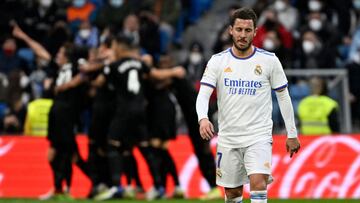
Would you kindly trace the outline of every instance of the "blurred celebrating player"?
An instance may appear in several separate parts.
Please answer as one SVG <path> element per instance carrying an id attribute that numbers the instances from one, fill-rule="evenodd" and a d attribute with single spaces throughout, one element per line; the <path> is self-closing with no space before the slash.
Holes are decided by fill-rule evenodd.
<path id="1" fill-rule="evenodd" d="M 213 89 L 217 89 L 219 112 L 219 125 L 216 170 L 217 184 L 225 188 L 225 202 L 242 203 L 243 184 L 250 183 L 250 197 L 252 203 L 267 203 L 267 184 L 272 181 L 271 172 L 272 137 L 272 109 L 271 90 L 275 90 L 287 131 L 286 149 L 290 152 L 290 157 L 299 150 L 300 146 L 297 135 L 292 104 L 287 88 L 287 80 L 279 59 L 272 53 L 257 48 L 251 45 L 256 34 L 256 25 L 257 17 L 253 10 L 247 8 L 243 8 L 235 11 L 230 20 L 229 32 L 232 37 L 233 43 L 232 47 L 220 53 L 213 55 L 208 63 L 202 79 L 196 105 L 200 127 L 201 138 L 208 140 L 214 136 L 214 128 L 207 115 L 209 99 Z"/>
<path id="2" fill-rule="evenodd" d="M 108 155 L 110 163 L 111 183 L 111 188 L 95 196 L 95 200 L 104 200 L 116 197 L 122 195 L 123 189 L 119 186 L 120 175 L 124 168 L 123 163 L 123 154 L 130 154 L 134 146 L 138 145 L 140 142 L 148 137 L 147 131 L 146 114 L 146 100 L 144 92 L 144 79 L 149 77 L 157 79 L 164 79 L 174 77 L 184 77 L 186 71 L 182 68 L 176 68 L 164 70 L 151 69 L 138 59 L 138 49 L 131 44 L 131 40 L 121 34 L 111 44 L 116 56 L 116 61 L 104 69 L 104 73 L 107 81 L 115 87 L 116 101 L 116 107 L 114 116 L 111 122 L 108 134 Z M 152 160 L 147 162 L 151 171 L 159 173 L 160 164 L 153 157 L 151 150 L 143 153 L 145 160 Z M 155 190 L 164 190 L 161 186 L 161 178 L 158 174 L 154 180 Z M 140 150 L 145 148 L 140 146 Z"/>

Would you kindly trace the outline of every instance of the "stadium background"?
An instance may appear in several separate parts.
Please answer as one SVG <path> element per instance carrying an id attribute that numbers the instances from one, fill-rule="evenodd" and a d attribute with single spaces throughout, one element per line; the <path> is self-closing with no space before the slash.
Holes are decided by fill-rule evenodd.
<path id="1" fill-rule="evenodd" d="M 288 30 L 287 38 L 280 39 L 280 49 L 273 50 L 282 60 L 285 69 L 324 69 L 349 69 L 360 66 L 359 53 L 359 1 L 321 1 L 320 19 L 324 27 L 329 27 L 325 35 L 315 35 L 322 46 L 321 52 L 328 55 L 314 54 L 315 60 L 304 55 L 302 44 L 304 30 L 313 28 L 307 26 L 312 17 L 309 1 L 291 0 L 287 1 L 290 5 L 287 13 L 276 5 L 277 1 L 267 0 L 249 1 L 225 0 L 179 0 L 173 5 L 182 5 L 171 11 L 178 13 L 175 20 L 166 22 L 168 13 L 163 18 L 165 25 L 160 27 L 160 40 L 155 54 L 170 53 L 179 65 L 190 61 L 191 45 L 198 44 L 205 62 L 213 52 L 216 44 L 224 43 L 218 46 L 224 48 L 228 42 L 222 41 L 221 30 L 228 19 L 229 8 L 234 4 L 252 6 L 264 20 L 266 8 L 272 8 L 284 18 L 297 14 L 293 27 L 288 24 L 284 25 Z M 277 182 L 270 186 L 269 198 L 360 198 L 360 187 L 359 130 L 358 95 L 356 94 L 358 87 L 356 83 L 350 83 L 349 89 L 345 90 L 347 95 L 351 92 L 351 101 L 344 101 L 352 104 L 351 113 L 352 130 L 346 134 L 321 137 L 300 137 L 303 147 L 300 154 L 291 160 L 285 157 L 284 136 L 277 136 L 284 133 L 282 122 L 279 118 L 279 112 L 274 112 L 275 123 L 274 174 Z M 35 198 L 49 190 L 51 185 L 50 169 L 46 161 L 47 141 L 43 138 L 21 136 L 24 112 L 28 103 L 37 97 L 39 90 L 38 81 L 31 76 L 37 69 L 33 53 L 22 42 L 17 42 L 18 46 L 15 52 L 18 59 L 26 62 L 26 67 L 19 68 L 26 74 L 14 77 L 6 67 L 17 69 L 20 67 L 10 67 L 4 59 L 0 59 L 1 88 L 0 103 L 1 132 L 0 143 L 0 197 L 28 197 Z M 54 52 L 53 44 L 46 44 L 46 39 L 42 40 L 42 28 L 50 25 L 47 31 L 51 30 L 53 15 L 43 18 L 35 18 L 34 14 L 39 6 L 38 1 L 6 0 L 0 3 L 0 13 L 1 41 L 3 45 L 6 38 L 11 36 L 10 20 L 16 20 L 22 28 Z M 179 126 L 177 139 L 171 143 L 171 152 L 176 161 L 182 185 L 186 191 L 186 195 L 191 198 L 197 197 L 208 190 L 206 183 L 202 180 L 196 164 L 196 159 L 192 153 L 182 120 L 180 115 L 178 121 Z M 53 1 L 57 9 L 56 15 L 60 16 L 58 20 L 65 21 L 73 39 L 79 34 L 77 30 L 78 22 L 69 22 L 66 16 L 67 8 L 72 7 L 72 1 Z M 309 93 L 306 77 L 294 78 L 290 84 L 294 105 Z M 89 188 L 89 183 L 75 167 L 74 182 L 72 194 L 76 197 L 84 197 Z M 150 187 L 147 169 L 141 157 L 137 154 L 140 165 L 141 177 L 146 187 Z M 20 124 L 17 128 L 6 128 L 5 119 L 13 114 Z M 83 158 L 87 155 L 86 143 L 87 139 L 84 135 L 78 137 Z M 108 3 L 104 0 L 89 0 L 94 6 L 97 13 L 101 12 L 101 8 Z M 26 86 L 18 85 L 13 89 L 8 89 L 4 81 L 21 83 L 27 81 Z M 80 133 L 86 133 L 88 114 L 84 113 Z M 331 95 L 341 103 L 340 89 L 333 88 Z M 130 0 L 130 10 L 147 1 Z M 15 111 L 12 107 L 18 100 L 22 104 L 21 111 Z M 20 95 L 14 102 L 8 92 Z M 195 74 L 188 77 L 196 82 L 199 76 Z M 90 22 L 97 22 L 95 16 L 90 16 Z M 346 77 L 355 77 L 355 81 L 360 76 L 351 74 Z M 4 47 L 1 51 L 2 57 L 6 54 Z M 270 49 L 261 43 L 257 46 Z M 102 30 L 100 24 L 97 29 Z"/>

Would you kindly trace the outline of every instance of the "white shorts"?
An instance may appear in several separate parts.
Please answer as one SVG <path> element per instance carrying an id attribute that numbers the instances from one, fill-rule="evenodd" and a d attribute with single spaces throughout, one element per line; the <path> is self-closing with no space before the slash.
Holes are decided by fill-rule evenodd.
<path id="1" fill-rule="evenodd" d="M 262 141 L 249 146 L 244 148 L 228 148 L 217 145 L 216 168 L 216 181 L 217 185 L 228 188 L 235 188 L 250 182 L 248 176 L 252 174 L 269 174 L 268 184 L 272 182 L 271 171 L 272 147 L 272 143 L 268 141 Z"/>

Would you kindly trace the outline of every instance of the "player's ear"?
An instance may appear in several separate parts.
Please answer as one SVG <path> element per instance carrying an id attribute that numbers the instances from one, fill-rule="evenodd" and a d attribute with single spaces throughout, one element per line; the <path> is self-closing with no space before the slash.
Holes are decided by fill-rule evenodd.
<path id="1" fill-rule="evenodd" d="M 258 30 L 257 26 L 254 31 L 254 38 L 256 35 Z"/>
<path id="2" fill-rule="evenodd" d="M 228 31 L 231 36 L 233 35 L 232 31 L 233 33 L 233 27 L 230 25 L 229 24 Z"/>

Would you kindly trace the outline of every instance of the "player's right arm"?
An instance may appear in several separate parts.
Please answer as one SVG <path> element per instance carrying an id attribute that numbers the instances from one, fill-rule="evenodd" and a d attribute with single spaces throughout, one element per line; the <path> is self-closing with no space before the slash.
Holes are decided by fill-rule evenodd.
<path id="1" fill-rule="evenodd" d="M 213 56 L 209 61 L 205 70 L 203 76 L 201 80 L 201 84 L 199 92 L 197 97 L 196 104 L 196 109 L 198 117 L 199 127 L 200 134 L 202 138 L 207 140 L 211 139 L 214 135 L 214 129 L 213 124 L 209 121 L 208 114 L 209 103 L 210 97 L 217 84 L 217 78 L 218 72 L 217 68 L 218 66 L 216 57 Z"/>
<path id="2" fill-rule="evenodd" d="M 16 24 L 15 24 L 12 32 L 13 36 L 24 41 L 34 52 L 40 59 L 45 59 L 43 60 L 49 61 L 51 60 L 51 56 L 50 54 L 41 44 L 30 37 Z"/>
<path id="3" fill-rule="evenodd" d="M 198 117 L 200 134 L 202 138 L 207 140 L 211 139 L 214 135 L 214 129 L 213 124 L 209 121 L 208 116 L 209 99 L 213 91 L 213 88 L 206 85 L 201 85 L 197 98 L 196 103 L 196 109 Z"/>

